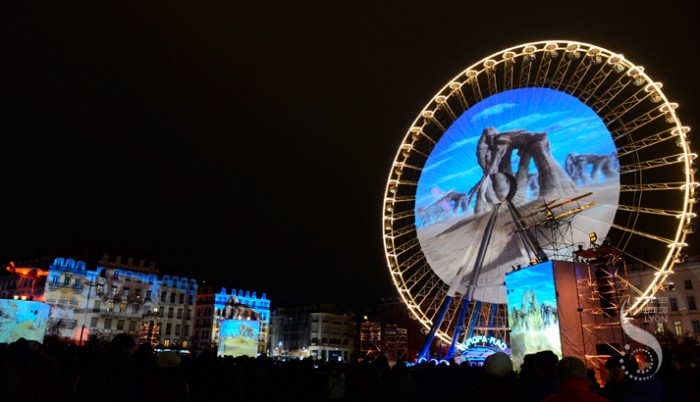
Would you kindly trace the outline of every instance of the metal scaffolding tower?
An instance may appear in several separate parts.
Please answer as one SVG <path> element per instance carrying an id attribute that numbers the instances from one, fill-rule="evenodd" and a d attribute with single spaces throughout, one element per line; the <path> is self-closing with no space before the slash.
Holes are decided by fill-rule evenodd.
<path id="1" fill-rule="evenodd" d="M 396 362 L 400 360 L 406 360 L 408 353 L 408 337 L 406 328 L 400 328 L 395 324 L 387 324 L 384 329 L 384 333 L 382 339 L 382 348 L 381 352 L 386 355 L 390 362 Z"/>
<path id="2" fill-rule="evenodd" d="M 360 357 L 366 359 L 373 360 L 382 353 L 381 346 L 381 325 L 379 322 L 371 321 L 365 321 L 361 323 L 360 334 Z"/>

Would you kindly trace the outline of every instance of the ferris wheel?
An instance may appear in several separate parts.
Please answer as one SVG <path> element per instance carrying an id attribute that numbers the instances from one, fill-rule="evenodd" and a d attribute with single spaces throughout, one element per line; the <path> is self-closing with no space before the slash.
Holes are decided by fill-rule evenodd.
<path id="1" fill-rule="evenodd" d="M 634 289 L 638 294 L 626 312 L 640 311 L 665 280 L 685 246 L 685 235 L 694 231 L 692 205 L 697 201 L 694 163 L 687 136 L 690 129 L 682 125 L 676 113 L 677 104 L 670 102 L 662 91 L 662 84 L 651 79 L 641 66 L 634 65 L 622 55 L 594 45 L 572 41 L 556 40 L 522 44 L 491 55 L 463 70 L 436 93 L 412 123 L 399 148 L 389 174 L 383 206 L 383 234 L 386 257 L 394 283 L 405 305 L 428 332 L 451 349 L 473 335 L 489 333 L 504 340 L 507 329 L 505 274 L 520 267 L 553 259 L 570 260 L 578 246 L 588 246 L 596 236 L 618 249 L 625 259 L 656 270 L 655 278 L 646 289 Z"/>

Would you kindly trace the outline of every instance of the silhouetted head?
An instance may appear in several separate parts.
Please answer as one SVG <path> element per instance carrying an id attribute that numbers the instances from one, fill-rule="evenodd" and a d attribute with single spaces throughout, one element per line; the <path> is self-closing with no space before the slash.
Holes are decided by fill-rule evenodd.
<path id="1" fill-rule="evenodd" d="M 513 372 L 511 359 L 505 353 L 501 352 L 496 352 L 486 358 L 484 365 L 485 372 L 493 376 L 498 377 L 505 377 Z"/>
<path id="2" fill-rule="evenodd" d="M 539 375 L 548 376 L 554 376 L 554 370 L 556 365 L 559 360 L 558 356 L 550 350 L 546 350 L 535 353 L 535 361 L 536 369 Z"/>
<path id="3" fill-rule="evenodd" d="M 115 336 L 111 341 L 109 345 L 109 349 L 111 353 L 118 355 L 127 356 L 131 355 L 135 350 L 137 345 L 136 341 L 130 334 L 122 333 Z"/>
<path id="4" fill-rule="evenodd" d="M 567 356 L 562 358 L 555 366 L 555 374 L 556 378 L 560 380 L 576 378 L 585 379 L 587 378 L 587 370 L 583 361 L 576 357 L 571 356 Z"/>

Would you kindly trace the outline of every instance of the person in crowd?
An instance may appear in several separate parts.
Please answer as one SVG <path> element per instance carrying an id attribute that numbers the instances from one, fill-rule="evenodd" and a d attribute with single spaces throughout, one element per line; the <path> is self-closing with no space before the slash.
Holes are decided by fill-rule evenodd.
<path id="1" fill-rule="evenodd" d="M 336 362 L 331 362 L 328 366 L 328 378 L 326 390 L 326 399 L 329 401 L 342 402 L 346 401 L 346 377 L 344 372 L 340 363 Z"/>
<path id="2" fill-rule="evenodd" d="M 135 370 L 130 361 L 130 357 L 136 349 L 136 341 L 132 336 L 125 333 L 121 333 L 115 336 L 106 346 L 103 350 L 92 355 L 90 360 L 78 378 L 75 391 L 75 402 L 93 402 L 98 394 L 101 402 L 122 401 L 137 401 L 143 396 L 140 391 L 138 377 Z"/>
<path id="3" fill-rule="evenodd" d="M 558 383 L 558 391 L 542 399 L 542 402 L 609 402 L 609 399 L 603 397 L 591 391 L 589 385 L 587 370 L 584 363 L 579 358 L 571 356 L 566 356 L 557 362 L 554 373 Z"/>
<path id="4" fill-rule="evenodd" d="M 150 382 L 146 385 L 150 387 L 149 400 L 155 402 L 189 402 L 190 396 L 188 383 L 181 369 L 181 358 L 176 351 L 166 351 L 159 353 L 156 360 L 157 364 Z"/>
<path id="5" fill-rule="evenodd" d="M 534 367 L 534 373 L 521 379 L 520 383 L 523 394 L 522 400 L 529 402 L 538 402 L 547 396 L 555 392 L 558 387 L 558 381 L 555 376 L 555 367 L 560 358 L 551 350 L 538 351 L 529 359 Z"/>
<path id="6" fill-rule="evenodd" d="M 517 379 L 509 356 L 502 352 L 496 352 L 486 358 L 483 369 L 482 378 L 475 382 L 474 395 L 473 400 L 480 401 L 490 401 L 494 402 L 501 401 L 513 401 L 520 400 L 517 384 Z"/>

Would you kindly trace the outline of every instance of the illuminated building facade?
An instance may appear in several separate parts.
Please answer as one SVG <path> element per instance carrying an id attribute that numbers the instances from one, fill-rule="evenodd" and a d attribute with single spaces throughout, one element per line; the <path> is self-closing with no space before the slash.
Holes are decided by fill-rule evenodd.
<path id="1" fill-rule="evenodd" d="M 193 336 L 193 348 L 199 350 L 218 348 L 221 322 L 227 319 L 259 321 L 258 353 L 268 353 L 268 339 L 270 320 L 270 302 L 264 293 L 259 299 L 256 292 L 237 290 L 233 289 L 229 295 L 226 288 L 222 288 L 219 293 L 214 293 L 211 287 L 198 291 L 197 300 L 195 326 Z"/>
<path id="2" fill-rule="evenodd" d="M 697 307 L 700 303 L 700 256 L 687 257 L 683 262 L 675 264 L 673 269 L 674 273 L 670 275 L 655 296 L 655 299 L 646 306 L 635 320 L 635 324 L 656 335 L 658 338 L 669 337 L 694 337 L 700 340 L 700 311 Z M 655 277 L 655 270 L 643 266 L 629 265 L 628 270 L 628 279 L 631 286 L 640 289 L 646 289 Z"/>
<path id="3" fill-rule="evenodd" d="M 354 311 L 339 311 L 336 305 L 316 305 L 291 308 L 278 308 L 272 318 L 271 331 L 271 356 L 279 358 L 310 358 L 326 361 L 351 361 L 355 350 L 356 319 Z"/>
<path id="4" fill-rule="evenodd" d="M 10 263 L 6 268 L 7 274 L 0 276 L 0 298 L 5 299 L 12 299 L 44 301 L 44 289 L 48 272 L 47 270 L 35 267 L 16 267 L 14 263 Z"/>
<path id="5" fill-rule="evenodd" d="M 183 277 L 164 275 L 160 284 L 158 296 L 158 306 L 162 322 L 160 330 L 160 344 L 166 347 L 188 349 L 191 337 L 194 323 L 195 303 L 195 296 L 197 291 L 198 285 L 196 280 Z"/>
<path id="6" fill-rule="evenodd" d="M 126 333 L 136 337 L 141 342 L 147 341 L 167 347 L 187 348 L 190 339 L 194 309 L 194 298 L 197 288 L 197 280 L 165 275 L 160 280 L 154 262 L 147 267 L 142 259 L 136 266 L 131 258 L 124 263 L 119 255 L 111 262 L 106 254 L 94 270 L 87 269 L 84 262 L 66 258 L 56 258 L 49 268 L 45 289 L 45 302 L 51 306 L 48 335 L 58 336 L 61 340 L 83 343 L 89 339 L 109 341 L 118 333 Z"/>

